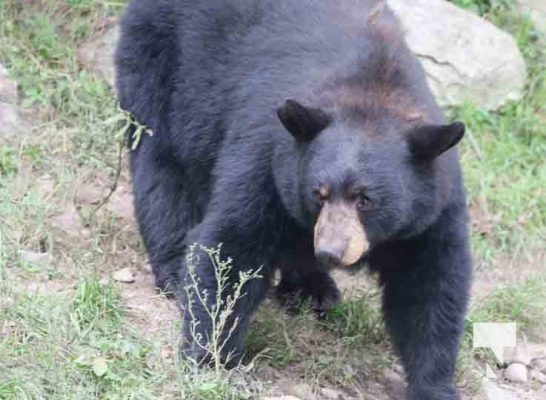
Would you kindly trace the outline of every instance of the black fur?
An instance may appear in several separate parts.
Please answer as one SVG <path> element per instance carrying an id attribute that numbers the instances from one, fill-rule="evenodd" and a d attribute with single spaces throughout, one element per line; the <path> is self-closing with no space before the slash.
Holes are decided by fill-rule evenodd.
<path id="1" fill-rule="evenodd" d="M 313 227 L 321 206 L 313 195 L 320 183 L 330 186 L 333 198 L 345 201 L 353 189 L 363 190 L 375 206 L 359 216 L 371 245 L 368 257 L 371 268 L 379 273 L 384 290 L 384 309 L 387 326 L 408 375 L 408 400 L 456 400 L 454 378 L 455 361 L 466 309 L 470 276 L 466 202 L 456 150 L 450 149 L 462 136 L 459 125 L 446 129 L 444 119 L 427 86 L 421 66 L 406 47 L 396 21 L 389 10 L 373 12 L 377 0 L 316 1 L 312 0 L 133 0 L 127 8 L 116 58 L 119 97 L 122 107 L 153 130 L 130 155 L 137 217 L 159 288 L 171 291 L 186 280 L 185 251 L 193 242 L 212 247 L 222 242 L 222 254 L 234 259 L 233 281 L 240 271 L 261 267 L 263 278 L 249 283 L 235 313 L 239 322 L 224 351 L 240 358 L 250 317 L 263 298 L 276 266 L 284 272 L 277 292 L 282 300 L 298 294 L 311 299 L 320 313 L 337 301 L 340 295 L 328 273 L 313 257 Z M 212 265 L 202 256 L 197 267 L 202 289 L 217 290 Z M 206 358 L 184 323 L 184 354 L 198 360 Z M 210 332 L 211 322 L 202 308 L 191 306 L 200 320 L 199 329 L 205 339 Z M 277 115 L 289 99 L 312 110 Z M 288 127 L 306 140 L 296 140 L 284 127 Z M 186 296 L 180 295 L 182 309 L 188 309 Z M 323 118 L 318 126 L 309 114 Z M 301 131 L 310 125 L 312 132 Z"/>

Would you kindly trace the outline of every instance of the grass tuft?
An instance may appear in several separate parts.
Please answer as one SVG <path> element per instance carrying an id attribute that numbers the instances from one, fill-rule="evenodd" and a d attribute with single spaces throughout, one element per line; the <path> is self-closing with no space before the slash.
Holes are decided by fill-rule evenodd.
<path id="1" fill-rule="evenodd" d="M 79 285 L 76 290 L 76 294 L 72 303 L 71 309 L 74 319 L 73 321 L 78 331 L 86 330 L 93 327 L 98 324 L 103 323 L 114 326 L 122 319 L 122 306 L 119 292 L 115 286 L 109 282 L 103 283 L 96 277 L 84 279 Z"/>

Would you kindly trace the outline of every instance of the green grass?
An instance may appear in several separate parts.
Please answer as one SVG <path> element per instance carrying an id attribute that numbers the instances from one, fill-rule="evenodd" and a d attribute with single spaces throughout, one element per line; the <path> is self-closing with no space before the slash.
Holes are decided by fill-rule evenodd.
<path id="1" fill-rule="evenodd" d="M 358 384 L 371 376 L 380 379 L 380 371 L 384 368 L 392 367 L 395 363 L 395 358 L 390 349 L 379 314 L 379 304 L 376 297 L 371 293 L 360 298 L 346 301 L 332 310 L 325 321 L 318 321 L 311 313 L 305 312 L 297 316 L 287 316 L 279 312 L 278 307 L 271 304 L 263 305 L 251 327 L 247 343 L 247 361 L 253 360 L 258 365 L 266 364 L 280 371 L 286 368 L 291 371 L 297 371 L 307 384 L 316 389 L 324 386 L 329 387 L 347 388 Z"/>
<path id="2" fill-rule="evenodd" d="M 94 398 L 129 399 L 181 398 L 185 399 L 216 400 L 226 399 L 241 400 L 250 398 L 257 384 L 243 375 L 243 371 L 236 371 L 227 376 L 209 371 L 196 372 L 176 359 L 163 359 L 160 355 L 164 342 L 158 343 L 146 340 L 136 333 L 128 322 L 129 316 L 124 308 L 117 288 L 110 283 L 101 283 L 95 278 L 87 278 L 78 283 L 74 291 L 55 295 L 33 295 L 8 287 L 6 282 L 0 283 L 3 296 L 0 302 L 0 356 L 0 399 L 90 399 Z M 167 338 L 172 337 L 172 332 L 165 332 Z"/>
<path id="3" fill-rule="evenodd" d="M 515 0 L 448 0 L 451 2 L 461 7 L 472 11 L 479 15 L 483 16 L 487 16 L 493 13 L 502 13 L 513 8 L 515 4 Z"/>
<path id="4" fill-rule="evenodd" d="M 380 344 L 384 342 L 385 338 L 380 307 L 380 291 L 370 290 L 358 296 L 355 300 L 344 302 L 338 305 L 333 309 L 329 311 L 327 320 L 329 328 L 340 337 L 361 337 L 365 343 Z"/>
<path id="5" fill-rule="evenodd" d="M 14 305 L 2 311 L 5 333 L 0 341 L 0 353 L 7 364 L 1 366 L 4 370 L 0 382 L 0 399 L 55 398 L 64 399 L 95 398 L 107 392 L 111 398 L 123 398 L 126 392 L 136 393 L 141 398 L 153 398 L 152 393 L 146 386 L 142 376 L 150 375 L 150 379 L 160 379 L 162 375 L 147 366 L 146 359 L 152 345 L 141 341 L 121 322 L 121 309 L 116 308 L 120 301 L 118 293 L 110 285 L 101 285 L 94 277 L 77 284 L 76 293 L 53 296 L 33 295 L 15 290 L 11 293 Z"/>
<path id="6" fill-rule="evenodd" d="M 473 349 L 473 324 L 482 322 L 509 323 L 516 322 L 518 343 L 534 342 L 543 343 L 546 338 L 543 334 L 546 330 L 546 275 L 542 273 L 528 279 L 521 284 L 516 284 L 496 290 L 473 304 L 466 320 L 465 330 L 458 359 L 458 381 L 471 392 L 478 390 L 485 372 L 483 367 L 486 363 L 494 367 L 498 362 L 491 349 L 479 348 Z"/>
<path id="7" fill-rule="evenodd" d="M 469 138 L 463 145 L 462 158 L 471 204 L 477 216 L 473 239 L 474 246 L 479 256 L 479 266 L 490 266 L 498 264 L 500 260 L 514 254 L 543 250 L 546 239 L 546 157 L 546 68 L 546 38 L 535 31 L 530 21 L 514 11 L 509 2 L 492 2 L 493 4 L 485 13 L 495 23 L 512 33 L 527 63 L 529 76 L 523 100 L 507 105 L 497 112 L 489 112 L 467 104 L 453 111 L 454 118 L 462 119 L 469 128 Z"/>
<path id="8" fill-rule="evenodd" d="M 212 370 L 195 370 L 175 356 L 180 327 L 174 322 L 166 332 L 151 332 L 138 327 L 139 316 L 129 308 L 121 287 L 108 280 L 112 271 L 134 259 L 140 266 L 146 259 L 134 226 L 120 224 L 108 207 L 96 208 L 117 178 L 120 137 L 117 121 L 126 117 L 118 111 L 114 95 L 103 78 L 83 69 L 78 61 L 78 50 L 104 20 L 121 13 L 124 1 L 76 0 L 40 1 L 20 7 L 18 0 L 0 0 L 0 59 L 19 86 L 20 105 L 35 123 L 25 131 L 8 137 L 0 145 L 0 399 L 131 399 L 176 398 L 201 400 L 250 399 L 267 390 L 269 383 L 261 371 L 267 366 L 283 377 L 308 383 L 313 388 L 328 386 L 342 389 L 366 386 L 366 382 L 382 382 L 382 372 L 396 364 L 383 328 L 377 290 L 365 290 L 359 298 L 349 298 L 329 313 L 327 321 L 317 321 L 309 314 L 288 318 L 273 304 L 264 305 L 253 322 L 247 344 L 249 366 L 229 373 Z M 529 80 L 523 100 L 507 105 L 497 112 L 487 112 L 469 103 L 452 111 L 453 118 L 463 119 L 470 130 L 461 150 L 473 218 L 472 238 L 477 268 L 486 271 L 506 271 L 516 268 L 524 255 L 528 264 L 545 252 L 546 228 L 546 42 L 529 21 L 517 13 L 511 0 L 456 0 L 458 4 L 475 11 L 513 34 L 528 64 Z M 460 356 L 460 382 L 471 381 L 485 354 L 471 350 L 471 322 L 518 321 L 521 337 L 538 338 L 544 326 L 546 297 L 543 266 L 535 266 L 537 274 L 522 284 L 501 289 L 473 304 L 467 322 L 467 333 Z M 36 265 L 25 260 L 20 251 L 47 252 L 53 261 Z M 73 206 L 78 218 L 70 228 L 58 223 L 57 218 Z M 93 203 L 81 199 L 81 192 L 101 182 L 100 190 L 93 192 Z M 119 181 L 127 186 L 126 166 Z"/>
<path id="9" fill-rule="evenodd" d="M 494 292 L 486 298 L 486 301 L 475 304 L 468 317 L 468 329 L 470 330 L 473 322 L 482 322 L 486 321 L 495 322 L 517 322 L 519 331 L 532 339 L 534 335 L 538 336 L 542 335 L 546 329 L 545 311 L 546 305 L 546 276 L 542 275 L 538 275 L 527 280 L 523 283 L 519 285 L 513 285 L 503 289 Z"/>

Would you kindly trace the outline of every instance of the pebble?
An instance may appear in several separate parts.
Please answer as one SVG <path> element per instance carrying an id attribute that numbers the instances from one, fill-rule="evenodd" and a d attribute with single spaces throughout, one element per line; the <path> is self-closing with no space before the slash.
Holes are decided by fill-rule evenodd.
<path id="1" fill-rule="evenodd" d="M 527 372 L 527 368 L 524 364 L 518 363 L 514 363 L 509 365 L 507 369 L 505 370 L 504 375 L 505 379 L 512 382 L 519 383 L 524 383 L 528 381 Z"/>
<path id="2" fill-rule="evenodd" d="M 546 359 L 536 359 L 532 361 L 532 366 L 534 369 L 543 373 L 546 373 Z"/>
<path id="3" fill-rule="evenodd" d="M 336 390 L 328 388 L 322 388 L 320 391 L 321 396 L 325 399 L 332 400 L 339 400 L 343 398 L 343 397 L 342 393 Z"/>
<path id="4" fill-rule="evenodd" d="M 115 281 L 125 283 L 131 283 L 135 282 L 135 274 L 132 270 L 132 269 L 128 267 L 119 270 L 114 273 L 112 277 Z"/>
<path id="5" fill-rule="evenodd" d="M 19 253 L 19 258 L 23 261 L 30 264 L 39 266 L 39 265 L 43 266 L 46 265 L 46 266 L 50 264 L 52 260 L 52 256 L 48 253 L 35 252 L 31 251 L 21 250 Z"/>
<path id="6" fill-rule="evenodd" d="M 296 397 L 301 398 L 308 400 L 312 399 L 316 399 L 316 397 L 313 392 L 311 386 L 305 383 L 299 383 L 290 387 L 287 391 L 288 392 L 294 394 Z"/>
<path id="7" fill-rule="evenodd" d="M 543 373 L 539 371 L 532 369 L 529 373 L 529 379 L 532 380 L 540 382 L 542 384 L 546 384 L 546 374 Z"/>

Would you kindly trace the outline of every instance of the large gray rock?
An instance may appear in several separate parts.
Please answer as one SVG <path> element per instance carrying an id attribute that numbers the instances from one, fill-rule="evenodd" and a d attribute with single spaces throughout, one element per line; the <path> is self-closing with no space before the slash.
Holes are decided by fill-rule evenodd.
<path id="1" fill-rule="evenodd" d="M 508 101 L 521 99 L 526 79 L 526 64 L 513 38 L 483 19 L 444 0 L 387 0 L 388 4 L 398 16 L 407 32 L 406 36 L 409 46 L 422 62 L 426 71 L 431 88 L 442 106 L 454 106 L 469 101 L 488 109 L 497 109 Z"/>

